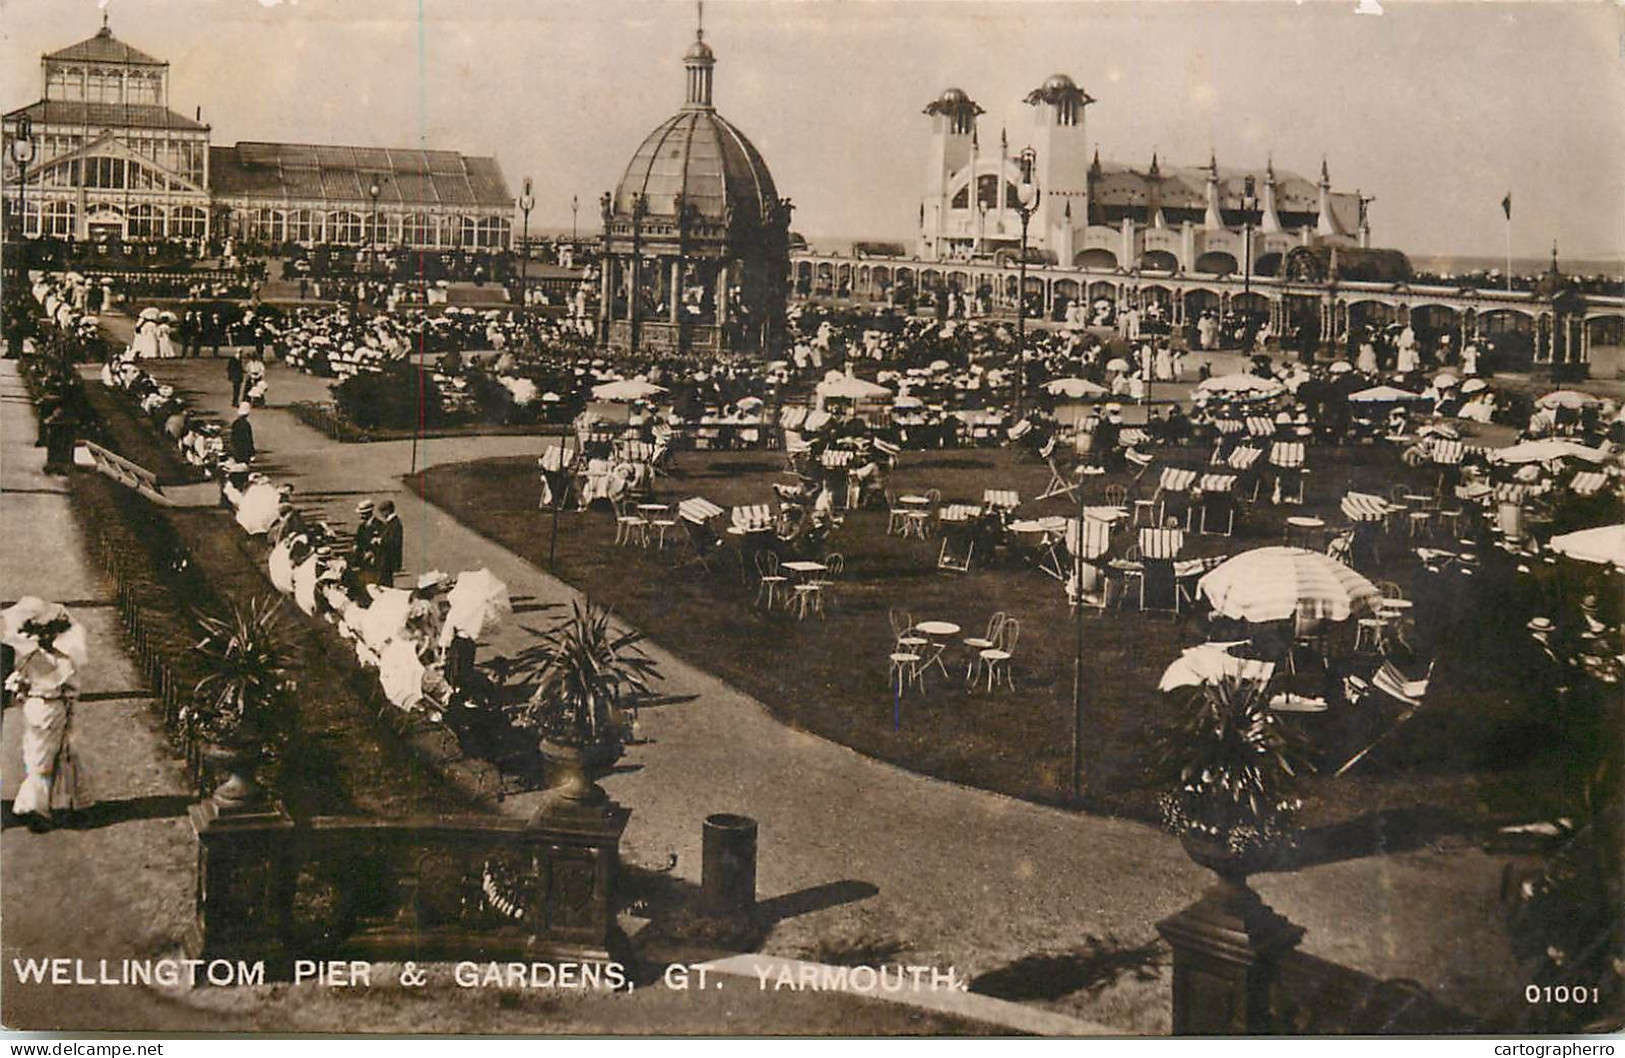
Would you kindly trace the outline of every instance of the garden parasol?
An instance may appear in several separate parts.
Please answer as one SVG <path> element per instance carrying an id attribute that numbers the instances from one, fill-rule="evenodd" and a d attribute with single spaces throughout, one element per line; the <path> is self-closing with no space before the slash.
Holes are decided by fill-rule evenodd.
<path id="1" fill-rule="evenodd" d="M 1367 578 L 1325 554 L 1296 547 L 1272 546 L 1245 552 L 1222 563 L 1199 580 L 1197 590 L 1208 599 L 1217 614 L 1256 623 L 1295 618 L 1342 621 L 1357 609 L 1368 607 L 1380 592 Z"/>
<path id="2" fill-rule="evenodd" d="M 460 573 L 456 583 L 447 595 L 449 609 L 442 632 L 442 642 L 449 642 L 454 632 L 477 640 L 488 627 L 493 627 L 513 612 L 507 585 L 485 568 Z"/>

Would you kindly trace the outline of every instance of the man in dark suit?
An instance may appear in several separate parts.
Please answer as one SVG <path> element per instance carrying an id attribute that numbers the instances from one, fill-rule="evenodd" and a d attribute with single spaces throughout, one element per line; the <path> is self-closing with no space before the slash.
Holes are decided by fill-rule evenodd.
<path id="1" fill-rule="evenodd" d="M 232 387 L 232 402 L 234 406 L 242 401 L 242 393 L 245 371 L 241 356 L 235 353 L 228 359 L 227 372 L 227 377 Z"/>
<path id="2" fill-rule="evenodd" d="M 404 531 L 392 500 L 385 500 L 377 505 L 377 520 L 375 541 L 376 569 L 379 583 L 386 587 L 392 586 L 395 576 L 402 568 Z"/>
<path id="3" fill-rule="evenodd" d="M 249 418 L 251 408 L 246 402 L 238 406 L 237 416 L 231 424 L 229 434 L 229 452 L 232 458 L 242 463 L 251 463 L 256 453 L 253 431 Z"/>

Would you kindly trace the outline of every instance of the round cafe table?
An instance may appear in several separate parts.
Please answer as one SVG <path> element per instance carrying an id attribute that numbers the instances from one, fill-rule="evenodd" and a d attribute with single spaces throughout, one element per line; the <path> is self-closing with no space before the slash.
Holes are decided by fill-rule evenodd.
<path id="1" fill-rule="evenodd" d="M 1290 546 L 1295 544 L 1311 550 L 1320 550 L 1320 535 L 1325 526 L 1323 519 L 1307 516 L 1293 516 L 1286 519 L 1286 542 Z"/>

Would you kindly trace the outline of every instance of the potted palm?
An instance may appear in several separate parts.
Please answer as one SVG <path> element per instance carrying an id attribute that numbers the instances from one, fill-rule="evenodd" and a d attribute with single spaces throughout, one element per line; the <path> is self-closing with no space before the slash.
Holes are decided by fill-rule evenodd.
<path id="1" fill-rule="evenodd" d="M 292 684 L 286 677 L 286 648 L 278 628 L 279 600 L 269 597 L 251 601 L 246 608 L 234 604 L 222 615 L 198 615 L 196 621 L 203 634 L 195 649 L 209 671 L 195 684 L 192 703 L 183 711 L 183 719 L 203 742 L 205 755 L 229 777 L 212 793 L 212 800 L 223 810 L 241 809 L 258 803 L 264 795 L 254 773 L 265 755 L 279 748 L 288 734 Z"/>
<path id="2" fill-rule="evenodd" d="M 574 603 L 570 614 L 549 629 L 527 658 L 539 675 L 534 692 L 516 708 L 515 722 L 540 734 L 540 749 L 552 775 L 551 798 L 586 805 L 602 803 L 607 797 L 595 782 L 619 757 L 630 732 L 629 709 L 650 692 L 649 682 L 659 676 L 654 662 L 641 648 L 642 633 L 614 629 L 610 610 L 599 605 Z"/>
<path id="3" fill-rule="evenodd" d="M 1162 765 L 1168 787 L 1158 802 L 1167 829 L 1179 836 L 1190 858 L 1219 875 L 1221 889 L 1245 889 L 1246 877 L 1269 866 L 1293 844 L 1303 774 L 1308 768 L 1302 736 L 1282 725 L 1270 709 L 1261 683 L 1233 678 L 1201 685 L 1193 699 L 1192 718 L 1163 742 Z"/>

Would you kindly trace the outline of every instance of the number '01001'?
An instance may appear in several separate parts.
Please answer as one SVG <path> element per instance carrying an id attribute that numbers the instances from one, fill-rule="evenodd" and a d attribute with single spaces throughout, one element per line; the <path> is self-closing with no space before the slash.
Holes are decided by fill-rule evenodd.
<path id="1" fill-rule="evenodd" d="M 1570 986 L 1566 985 L 1542 986 L 1532 984 L 1525 987 L 1525 999 L 1527 1003 L 1558 1003 L 1592 1004 L 1599 1001 L 1599 989 L 1595 986 Z"/>

